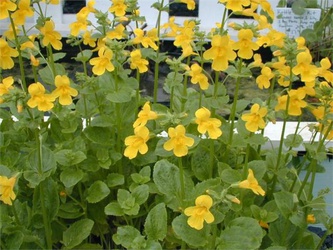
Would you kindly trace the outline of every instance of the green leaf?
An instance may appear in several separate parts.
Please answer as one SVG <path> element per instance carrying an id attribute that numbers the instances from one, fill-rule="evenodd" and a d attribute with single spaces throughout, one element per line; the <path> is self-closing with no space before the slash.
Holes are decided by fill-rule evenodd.
<path id="1" fill-rule="evenodd" d="M 68 168 L 61 172 L 60 176 L 60 180 L 64 185 L 67 188 L 71 187 L 77 184 L 83 178 L 84 174 L 82 170 L 73 168 Z"/>
<path id="2" fill-rule="evenodd" d="M 68 229 L 63 232 L 63 243 L 66 249 L 71 249 L 77 246 L 85 239 L 90 235 L 92 228 L 95 222 L 89 219 L 83 219 L 81 220 L 76 222 L 71 225 Z"/>
<path id="3" fill-rule="evenodd" d="M 138 186 L 132 191 L 132 195 L 135 199 L 135 202 L 139 205 L 143 204 L 148 198 L 149 194 L 149 186 L 144 184 L 139 186 Z"/>
<path id="4" fill-rule="evenodd" d="M 263 236 L 263 232 L 257 220 L 247 217 L 240 217 L 231 221 L 228 225 L 226 229 L 221 232 L 220 241 L 216 249 L 243 249 L 245 245 L 247 249 L 259 249 Z"/>
<path id="5" fill-rule="evenodd" d="M 75 59 L 77 61 L 82 62 L 86 62 L 90 59 L 92 55 L 92 51 L 90 50 L 83 50 L 83 51 L 79 53 Z"/>
<path id="6" fill-rule="evenodd" d="M 125 103 L 131 101 L 131 100 L 133 89 L 129 87 L 123 87 L 118 90 L 111 93 L 107 94 L 106 98 L 110 101 L 116 103 Z"/>
<path id="7" fill-rule="evenodd" d="M 151 171 L 150 166 L 145 166 L 147 167 L 142 168 L 139 173 L 135 173 L 131 174 L 131 177 L 134 182 L 138 184 L 144 184 L 150 181 Z"/>
<path id="8" fill-rule="evenodd" d="M 66 149 L 58 151 L 55 155 L 55 158 L 58 163 L 64 166 L 72 166 L 77 164 L 81 162 L 86 159 L 86 155 L 81 151 L 78 151 L 74 152 L 73 150 L 67 149 Z"/>
<path id="9" fill-rule="evenodd" d="M 122 226 L 117 228 L 117 233 L 112 236 L 113 241 L 118 245 L 121 245 L 127 249 L 133 248 L 132 247 L 132 245 L 138 237 L 143 237 L 137 229 L 131 226 Z"/>
<path id="10" fill-rule="evenodd" d="M 38 184 L 41 185 L 34 189 L 33 204 L 33 209 L 36 213 L 40 213 L 41 211 L 41 199 L 43 199 L 45 210 L 49 220 L 51 221 L 54 219 L 58 212 L 59 208 L 59 199 L 57 183 L 50 178 L 49 178 Z"/>
<path id="11" fill-rule="evenodd" d="M 287 218 L 294 212 L 295 208 L 294 196 L 295 194 L 289 192 L 283 191 L 273 193 L 276 204 L 280 211 L 282 215 L 286 218 Z"/>
<path id="12" fill-rule="evenodd" d="M 191 158 L 191 164 L 192 170 L 196 178 L 201 181 L 205 180 L 209 178 L 209 168 L 206 164 L 210 162 L 210 156 L 208 148 L 207 150 L 207 145 L 205 145 L 199 144 L 199 145 L 198 149 L 194 152 Z"/>
<path id="13" fill-rule="evenodd" d="M 42 81 L 43 82 L 50 85 L 54 85 L 54 76 L 49 66 L 46 66 L 38 71 L 39 76 L 41 77 Z M 63 65 L 58 63 L 54 63 L 54 66 L 56 71 L 58 75 L 66 75 L 67 73 Z"/>
<path id="14" fill-rule="evenodd" d="M 82 209 L 78 204 L 70 202 L 66 202 L 68 203 L 61 204 L 59 208 L 59 210 L 57 216 L 61 218 L 68 219 L 75 219 L 81 217 L 84 213 Z"/>
<path id="15" fill-rule="evenodd" d="M 292 10 L 294 14 L 298 15 L 302 15 L 306 12 L 306 8 L 307 6 L 306 1 L 302 0 L 295 0 L 292 5 Z"/>
<path id="16" fill-rule="evenodd" d="M 110 190 L 106 184 L 102 181 L 98 180 L 93 183 L 88 190 L 88 194 L 87 198 L 86 198 L 89 203 L 96 203 L 100 201 L 109 195 L 110 191 Z"/>
<path id="17" fill-rule="evenodd" d="M 178 194 L 180 189 L 179 176 L 179 171 L 177 167 L 166 160 L 161 160 L 157 162 L 156 163 L 154 167 L 153 178 L 153 179 L 157 187 L 160 192 L 169 196 L 174 196 Z"/>
<path id="18" fill-rule="evenodd" d="M 167 213 L 166 208 L 164 203 L 160 203 L 151 209 L 147 216 L 144 226 L 145 233 L 147 234 L 148 238 L 149 239 L 162 241 L 166 236 L 167 232 Z"/>
<path id="19" fill-rule="evenodd" d="M 200 247 L 206 246 L 208 242 L 209 236 L 209 230 L 207 224 L 206 225 L 205 224 L 203 229 L 199 230 L 194 229 L 190 227 L 187 223 L 187 219 L 189 218 L 182 214 L 181 214 L 172 221 L 172 227 L 176 236 L 180 238 L 189 245 L 195 247 L 195 248 Z"/>
<path id="20" fill-rule="evenodd" d="M 106 184 L 107 182 L 108 187 L 113 187 L 121 185 L 123 185 L 125 181 L 124 175 L 116 173 L 110 173 L 107 177 Z"/>
<path id="21" fill-rule="evenodd" d="M 110 203 L 105 207 L 104 211 L 106 215 L 121 216 L 125 215 L 124 214 L 123 210 L 120 206 L 118 202 L 112 202 Z"/>
<path id="22" fill-rule="evenodd" d="M 132 215 L 137 215 L 139 211 L 140 207 L 139 204 L 136 203 L 136 201 L 135 197 L 132 196 L 130 192 L 124 189 L 119 189 L 117 193 L 117 199 L 120 206 L 123 210 L 125 214 Z"/>
<path id="23" fill-rule="evenodd" d="M 303 140 L 302 136 L 298 134 L 289 134 L 284 141 L 285 146 L 287 147 L 291 147 L 296 148 L 300 146 L 302 144 Z"/>
<path id="24" fill-rule="evenodd" d="M 87 127 L 84 131 L 84 133 L 89 140 L 96 143 L 104 145 L 107 145 L 111 143 L 111 132 L 109 128 L 103 127 Z"/>
<path id="25" fill-rule="evenodd" d="M 235 183 L 241 181 L 242 176 L 241 175 L 238 170 L 232 169 L 226 169 L 222 171 L 221 178 L 223 182 L 230 184 Z"/>

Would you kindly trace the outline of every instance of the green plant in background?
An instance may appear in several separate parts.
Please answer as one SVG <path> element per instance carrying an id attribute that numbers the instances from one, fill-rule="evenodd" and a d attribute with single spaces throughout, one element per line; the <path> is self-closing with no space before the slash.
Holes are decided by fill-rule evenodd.
<path id="1" fill-rule="evenodd" d="M 302 0 L 289 1 L 285 1 L 281 0 L 278 5 L 280 7 L 289 6 L 296 15 L 304 15 L 306 8 L 316 8 L 321 9 L 320 19 L 315 23 L 313 28 L 309 28 L 305 29 L 301 32 L 301 36 L 305 38 L 307 42 L 307 46 L 310 50 L 315 62 L 317 62 L 321 59 L 327 57 L 332 61 L 333 59 L 333 25 L 333 8 L 328 0 L 323 0 L 319 1 L 315 0 L 306 1 Z"/>
<path id="2" fill-rule="evenodd" d="M 328 234 L 332 234 L 332 219 L 327 213 L 324 197 L 330 190 L 322 190 L 317 194 L 312 193 L 320 163 L 327 158 L 327 142 L 333 139 L 333 97 L 331 62 L 327 57 L 315 65 L 303 38 L 291 39 L 271 27 L 266 17 L 274 18 L 274 12 L 267 1 L 218 1 L 227 8 L 221 15 L 221 22 L 208 33 L 200 31 L 196 20 L 187 20 L 178 25 L 172 16 L 166 24 L 161 24 L 161 13 L 169 11 L 169 4 L 159 0 L 151 6 L 158 18 L 156 26 L 146 31 L 141 28 L 145 18 L 140 13 L 137 1 L 112 0 L 108 11 L 96 10 L 92 0 L 76 15 L 77 20 L 71 24 L 71 33 L 67 43 L 80 48 L 75 60 L 82 63 L 82 69 L 71 79 L 60 61 L 63 57 L 61 38 L 48 12 L 47 6 L 58 1 L 34 1 L 33 5 L 27 0 L 21 0 L 17 3 L 3 0 L 0 18 L 10 20 L 10 28 L 0 40 L 0 86 L 1 116 L 0 151 L 1 248 L 44 249 L 60 248 L 73 249 L 167 249 L 171 248 L 242 249 L 296 248 L 319 249 Z M 243 80 L 253 76 L 251 69 L 259 68 L 261 73 L 256 79 L 259 91 L 268 91 L 268 99 L 255 98 L 250 101 L 239 99 L 239 90 Z M 238 33 L 238 41 L 233 41 L 224 25 L 228 19 L 228 10 L 253 16 L 255 22 L 231 25 Z M 171 69 L 163 84 L 163 88 L 170 96 L 170 107 L 158 103 L 159 66 L 163 63 Z M 278 118 L 283 123 L 280 144 L 270 146 L 264 131 L 269 122 L 275 123 Z M 317 120 L 308 127 L 313 136 L 308 143 L 299 135 L 302 116 L 305 110 L 310 110 Z M 154 74 L 153 96 L 141 96 L 142 76 L 152 67 Z M 173 58 L 160 50 L 160 38 L 173 38 L 175 46 L 180 48 L 181 55 Z M 35 27 L 39 32 L 31 35 L 21 18 L 31 16 L 31 10 L 39 14 Z M 260 46 L 270 47 L 274 55 L 271 61 L 264 63 L 256 52 Z M 321 238 L 308 230 L 309 223 L 322 223 L 326 229 L 326 235 Z M 231 102 L 224 83 L 228 78 L 234 79 L 235 88 Z M 290 117 L 298 117 L 295 133 L 286 133 L 287 122 Z M 25 61 L 30 61 L 34 76 L 32 84 L 26 80 Z M 297 156 L 297 148 L 302 145 L 306 148 L 306 154 L 300 160 Z M 5 76 L 16 64 L 20 69 L 20 75 Z M 304 88 L 292 89 L 292 82 L 298 80 L 305 82 Z M 181 0 L 189 9 L 195 6 L 193 0 Z M 135 28 L 131 32 L 126 29 L 123 22 L 131 22 Z M 265 15 L 260 15 L 255 12 L 259 4 Z M 309 97 L 319 100 L 315 104 L 308 102 Z M 305 171 L 304 180 L 299 177 L 300 171 Z M 221 116 L 222 110 L 228 112 L 228 117 Z M 91 47 L 83 50 L 83 45 Z"/>

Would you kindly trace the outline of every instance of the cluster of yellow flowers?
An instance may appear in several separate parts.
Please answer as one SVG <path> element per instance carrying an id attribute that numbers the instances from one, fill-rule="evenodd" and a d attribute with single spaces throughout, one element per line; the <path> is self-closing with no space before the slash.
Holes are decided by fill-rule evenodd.
<path id="1" fill-rule="evenodd" d="M 260 67 L 260 75 L 255 79 L 259 89 L 269 89 L 274 78 L 278 78 L 276 83 L 285 88 L 277 99 L 274 111 L 284 110 L 291 116 L 302 115 L 302 109 L 308 107 L 306 96 L 316 96 L 315 86 L 319 85 L 324 94 L 326 88 L 332 88 L 333 80 L 333 73 L 330 69 L 331 63 L 328 58 L 321 59 L 319 66 L 314 64 L 309 50 L 305 46 L 304 38 L 298 38 L 293 42 L 297 55 L 292 62 L 287 57 L 285 45 L 285 34 L 273 29 L 266 16 L 257 14 L 256 10 L 260 6 L 270 19 L 275 17 L 268 0 L 218 0 L 228 9 L 241 14 L 253 17 L 257 24 L 245 26 L 231 23 L 230 27 L 238 31 L 238 40 L 234 42 L 224 30 L 221 23 L 203 38 L 211 40 L 211 47 L 204 51 L 198 51 L 195 41 L 197 37 L 196 20 L 187 20 L 181 25 L 175 23 L 175 18 L 171 17 L 168 23 L 161 26 L 165 32 L 163 36 L 174 39 L 174 45 L 182 50 L 181 60 L 193 56 L 199 56 L 201 61 L 189 61 L 189 65 L 183 67 L 184 75 L 189 76 L 192 84 L 198 84 L 201 90 L 207 90 L 210 86 L 209 74 L 203 69 L 203 62 L 211 62 L 211 69 L 217 72 L 225 71 L 230 67 L 230 62 L 240 58 L 242 67 L 246 64 L 241 60 L 254 58 L 253 62 L 245 66 L 249 69 Z M 114 50 L 110 44 L 115 40 L 127 39 L 127 46 L 132 46 L 132 51 L 121 51 L 126 58 L 121 64 L 128 63 L 130 68 L 141 73 L 147 72 L 149 63 L 141 48 L 159 50 L 159 40 L 162 36 L 156 27 L 146 31 L 142 28 L 133 29 L 134 38 L 130 39 L 130 34 L 122 23 L 140 16 L 138 6 L 130 7 L 132 17 L 125 16 L 129 7 L 125 0 L 111 0 L 112 4 L 108 11 L 114 15 L 114 20 L 101 31 L 88 30 L 93 25 L 88 19 L 89 15 L 98 13 L 94 6 L 96 1 L 92 0 L 76 14 L 76 21 L 70 25 L 70 35 L 82 40 L 83 44 L 91 46 L 97 55 L 89 60 L 94 76 L 102 76 L 105 72 L 115 72 L 117 60 L 115 56 L 119 51 Z M 28 53 L 34 71 L 39 67 L 38 49 L 34 44 L 36 37 L 40 38 L 41 44 L 50 51 L 62 49 L 61 34 L 56 31 L 54 22 L 47 19 L 36 27 L 39 31 L 39 35 L 26 36 L 26 31 L 18 29 L 17 25 L 24 27 L 25 19 L 34 13 L 30 0 L 20 0 L 17 5 L 9 0 L 1 0 L 0 20 L 10 17 L 13 21 L 9 29 L 0 40 L 0 69 L 4 70 L 14 68 L 14 58 L 20 57 L 22 52 Z M 57 74 L 54 68 L 51 72 L 54 84 L 49 91 L 37 80 L 26 89 L 26 105 L 44 112 L 52 109 L 57 98 L 61 105 L 70 105 L 79 92 L 71 86 L 71 81 L 67 75 Z M 146 154 L 149 149 L 147 143 L 152 136 L 147 125 L 149 121 L 158 119 L 160 114 L 151 109 L 150 102 L 146 102 L 133 124 L 134 134 L 125 138 L 124 142 L 125 146 L 124 155 L 132 160 L 139 154 Z M 205 223 L 214 223 L 214 217 L 210 210 L 215 203 L 210 195 L 200 195 L 195 201 L 195 206 L 184 209 L 184 214 L 189 216 L 188 224 L 199 231 Z M 184 124 L 178 124 L 167 129 L 168 137 L 162 147 L 167 151 L 172 151 L 176 157 L 186 156 L 190 148 L 195 145 L 195 140 L 187 134 Z M 193 121 L 197 126 L 197 131 L 211 139 L 215 140 L 222 136 L 221 120 L 212 116 L 216 114 L 202 106 L 195 111 Z M 269 111 L 268 103 L 254 103 L 249 111 L 240 116 L 249 132 L 255 132 L 265 128 Z M 9 178 L 0 176 L 0 200 L 7 204 L 11 205 L 16 196 L 13 190 L 16 181 L 15 177 Z M 254 194 L 264 196 L 265 192 L 254 176 L 253 170 L 249 168 L 247 179 L 231 186 L 252 190 Z M 326 98 L 323 94 L 318 98 L 323 105 L 317 108 L 310 107 L 317 120 L 322 122 L 327 113 L 333 113 L 333 97 Z M 14 77 L 3 78 L 1 74 L 0 89 L 0 103 L 4 102 L 14 88 Z M 263 63 L 259 54 L 254 53 L 261 47 L 275 46 L 273 62 Z M 289 88 L 296 76 L 306 85 L 297 89 Z M 179 0 L 191 10 L 195 8 L 195 0 Z M 21 31 L 26 39 L 21 43 L 16 40 Z M 325 134 L 328 121 L 318 129 Z M 239 203 L 238 197 L 229 197 L 232 202 Z M 327 139 L 333 138 L 332 128 Z M 264 29 L 269 29 L 265 35 L 260 32 Z M 48 3 L 58 4 L 56 0 Z"/>

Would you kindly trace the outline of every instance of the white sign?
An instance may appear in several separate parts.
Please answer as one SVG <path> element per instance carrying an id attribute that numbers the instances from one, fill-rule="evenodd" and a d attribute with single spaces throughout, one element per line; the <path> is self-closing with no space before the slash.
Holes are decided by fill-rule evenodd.
<path id="1" fill-rule="evenodd" d="M 302 31 L 308 28 L 313 29 L 313 25 L 318 21 L 319 21 L 321 13 L 321 9 L 312 9 L 308 8 L 303 15 L 297 15 L 293 13 L 291 8 L 275 8 L 275 15 L 276 17 L 273 23 L 273 28 L 279 31 L 286 33 L 289 37 L 294 38 L 299 36 Z"/>

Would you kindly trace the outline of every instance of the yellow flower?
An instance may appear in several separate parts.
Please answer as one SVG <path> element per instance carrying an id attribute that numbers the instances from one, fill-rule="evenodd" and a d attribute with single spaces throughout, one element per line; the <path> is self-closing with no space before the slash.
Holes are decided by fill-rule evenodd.
<path id="1" fill-rule="evenodd" d="M 137 155 L 139 151 L 141 153 L 139 154 L 144 154 L 148 152 L 148 147 L 146 143 L 149 139 L 149 131 L 147 127 L 143 126 L 139 126 L 134 129 L 134 134 L 136 135 L 129 136 L 125 138 L 125 145 L 127 146 L 124 152 L 124 156 L 128 157 L 130 159 L 134 159 Z"/>
<path id="2" fill-rule="evenodd" d="M 190 10 L 194 10 L 195 8 L 195 1 L 193 0 L 180 0 L 181 3 L 183 3 L 187 4 L 187 8 Z"/>
<path id="3" fill-rule="evenodd" d="M 101 47 L 98 52 L 98 57 L 93 58 L 89 61 L 92 66 L 93 64 L 93 66 L 92 70 L 94 74 L 99 75 L 100 75 L 104 74 L 105 70 L 111 72 L 114 70 L 114 66 L 111 61 L 113 56 L 113 52 L 109 49 L 105 47 Z"/>
<path id="4" fill-rule="evenodd" d="M 162 28 L 165 29 L 170 29 L 170 31 L 165 35 L 168 37 L 175 37 L 180 28 L 175 22 L 175 16 L 173 16 L 169 18 L 169 22 L 162 25 Z"/>
<path id="5" fill-rule="evenodd" d="M 6 176 L 0 176 L 0 200 L 4 202 L 5 204 L 12 205 L 12 201 L 16 198 L 16 195 L 13 190 L 16 180 L 15 176 L 8 179 Z"/>
<path id="6" fill-rule="evenodd" d="M 3 33 L 3 38 L 6 38 L 8 40 L 13 40 L 15 39 L 15 35 L 14 31 L 15 28 L 16 35 L 18 35 L 22 32 L 21 31 L 15 24 L 14 26 L 14 30 L 13 28 L 11 24 L 7 27 L 9 28 Z M 22 45 L 21 43 L 21 48 L 23 51 Z"/>
<path id="7" fill-rule="evenodd" d="M 213 203 L 213 199 L 208 195 L 202 195 L 198 197 L 197 197 L 195 201 L 195 206 L 193 206 L 189 207 L 184 210 L 184 214 L 189 217 L 187 221 L 188 225 L 193 228 L 197 230 L 201 230 L 203 227 L 204 221 L 209 224 L 210 223 L 214 222 L 214 217 L 212 213 L 208 210 L 212 207 Z"/>
<path id="8" fill-rule="evenodd" d="M 30 57 L 31 65 L 35 67 L 38 67 L 40 63 L 41 62 L 37 59 L 35 57 L 33 54 L 30 54 Z"/>
<path id="9" fill-rule="evenodd" d="M 43 45 L 46 46 L 50 44 L 56 50 L 61 50 L 62 48 L 61 38 L 61 34 L 58 32 L 54 30 L 55 26 L 53 21 L 51 20 L 47 21 L 46 21 L 44 26 L 41 28 L 40 29 L 41 34 L 43 35 L 42 42 Z"/>
<path id="10" fill-rule="evenodd" d="M 116 17 L 117 16 L 124 16 L 126 13 L 127 5 L 125 4 L 125 0 L 111 0 L 112 4 L 113 5 L 109 8 L 109 12 L 114 13 Z"/>
<path id="11" fill-rule="evenodd" d="M 16 57 L 18 56 L 18 52 L 17 50 L 10 47 L 6 41 L 2 38 L 0 38 L 0 68 L 5 69 L 10 69 L 14 67 L 14 62 L 12 58 L 12 57 Z"/>
<path id="12" fill-rule="evenodd" d="M 310 53 L 308 52 L 302 52 L 298 54 L 296 58 L 297 62 L 297 64 L 296 66 L 292 68 L 292 72 L 296 75 L 300 75 L 303 82 L 309 82 L 314 81 L 317 76 L 319 72 L 318 68 L 314 65 L 310 64 L 312 63 L 312 57 Z"/>
<path id="13" fill-rule="evenodd" d="M 146 48 L 150 47 L 157 51 L 158 47 L 154 42 L 159 40 L 157 36 L 157 29 L 155 28 L 151 29 L 153 30 L 148 31 L 146 36 L 144 35 L 144 31 L 141 29 L 136 29 L 135 28 L 134 33 L 136 36 L 133 40 L 134 45 L 135 44 L 139 44 L 140 42 L 142 46 Z"/>
<path id="14" fill-rule="evenodd" d="M 262 63 L 262 59 L 260 54 L 255 54 L 253 55 L 253 59 L 254 61 L 249 65 L 252 67 L 262 67 L 265 65 Z"/>
<path id="15" fill-rule="evenodd" d="M 306 94 L 304 90 L 300 88 L 296 90 L 290 90 L 287 95 L 285 95 L 278 97 L 278 103 L 275 108 L 275 111 L 284 110 L 288 109 L 287 108 L 287 104 L 288 94 L 290 99 L 289 102 L 288 113 L 289 115 L 298 116 L 302 114 L 302 112 L 301 108 L 307 107 L 307 103 L 303 100 L 305 98 Z"/>
<path id="16" fill-rule="evenodd" d="M 274 45 L 280 48 L 282 48 L 284 45 L 284 39 L 286 36 L 286 34 L 282 32 L 277 31 L 277 30 L 272 29 L 265 35 L 258 38 L 257 43 L 259 46 L 263 46 L 265 47 L 270 46 L 274 46 Z"/>
<path id="17" fill-rule="evenodd" d="M 106 37 L 110 39 L 117 39 L 119 40 L 123 38 L 124 36 L 125 27 L 124 27 L 121 23 L 117 25 L 114 30 L 112 30 L 108 32 L 107 31 Z"/>
<path id="18" fill-rule="evenodd" d="M 268 229 L 269 227 L 268 223 L 261 220 L 260 219 L 259 224 L 262 228 Z"/>
<path id="19" fill-rule="evenodd" d="M 52 93 L 53 96 L 55 97 L 59 97 L 59 103 L 63 105 L 70 105 L 72 102 L 72 96 L 74 97 L 78 95 L 78 91 L 70 86 L 70 79 L 65 75 L 57 75 L 55 78 L 55 84 L 56 88 Z"/>
<path id="20" fill-rule="evenodd" d="M 195 84 L 199 83 L 200 88 L 203 90 L 204 90 L 208 89 L 209 85 L 207 76 L 203 73 L 202 74 L 203 69 L 196 63 L 192 65 L 189 74 L 191 77 L 191 81 L 194 85 Z"/>
<path id="21" fill-rule="evenodd" d="M 182 47 L 183 49 L 189 46 L 193 40 L 195 23 L 193 20 L 185 20 L 184 23 L 184 27 L 182 27 L 178 28 L 178 32 L 176 36 L 175 37 L 174 45 L 177 47 Z"/>
<path id="22" fill-rule="evenodd" d="M 76 36 L 81 32 L 79 31 L 84 31 L 88 28 L 87 27 L 88 24 L 86 20 L 80 20 L 82 19 L 75 21 L 77 22 L 72 22 L 70 25 L 70 33 L 72 36 Z"/>
<path id="23" fill-rule="evenodd" d="M 240 58 L 248 59 L 252 58 L 253 54 L 253 50 L 254 51 L 259 49 L 259 45 L 252 41 L 254 35 L 251 29 L 240 29 L 238 33 L 238 41 L 233 44 L 233 49 L 238 50 L 238 53 L 237 53 Z"/>
<path id="24" fill-rule="evenodd" d="M 194 143 L 194 139 L 186 136 L 185 133 L 186 131 L 184 126 L 183 125 L 179 125 L 175 128 L 170 127 L 168 130 L 168 134 L 170 138 L 167 142 L 165 142 L 163 146 L 165 150 L 169 151 L 173 150 L 173 152 L 177 157 L 181 157 L 187 155 L 188 151 L 188 147 L 192 147 Z"/>
<path id="25" fill-rule="evenodd" d="M 136 121 L 134 122 L 133 127 L 135 128 L 139 126 L 142 126 L 146 125 L 148 120 L 152 120 L 157 119 L 158 116 L 156 112 L 152 111 L 151 112 L 150 103 L 148 102 L 146 102 L 143 107 L 141 111 L 138 113 L 138 117 Z"/>
<path id="26" fill-rule="evenodd" d="M 54 95 L 49 94 L 45 94 L 45 89 L 43 85 L 39 82 L 35 83 L 33 83 L 28 87 L 28 91 L 31 96 L 27 103 L 29 107 L 33 108 L 37 107 L 39 111 L 48 111 L 52 109 L 54 105 L 53 102 L 55 99 Z"/>
<path id="27" fill-rule="evenodd" d="M 83 40 L 83 44 L 88 45 L 91 47 L 95 47 L 96 45 L 96 38 L 92 38 L 91 33 L 90 31 L 86 31 L 82 36 Z"/>
<path id="28" fill-rule="evenodd" d="M 0 3 L 0 20 L 5 19 L 9 17 L 9 11 L 15 11 L 17 6 L 16 5 L 15 3 L 10 0 L 1 0 Z"/>
<path id="29" fill-rule="evenodd" d="M 315 214 L 308 214 L 306 219 L 307 221 L 307 223 L 314 224 L 316 223 L 316 219 L 314 215 Z"/>
<path id="30" fill-rule="evenodd" d="M 228 67 L 228 60 L 233 60 L 236 58 L 236 54 L 232 49 L 232 47 L 233 41 L 227 36 L 214 35 L 211 42 L 212 46 L 211 48 L 205 51 L 203 55 L 204 59 L 208 60 L 213 59 L 212 68 L 213 69 L 217 71 L 222 71 L 227 69 Z"/>
<path id="31" fill-rule="evenodd" d="M 249 173 L 247 179 L 243 181 L 242 181 L 237 185 L 241 188 L 247 189 L 251 189 L 256 195 L 260 195 L 259 194 L 263 196 L 265 195 L 265 191 L 262 188 L 258 183 L 257 179 L 254 176 L 252 169 L 249 169 L 248 172 Z"/>
<path id="32" fill-rule="evenodd" d="M 251 4 L 250 0 L 219 0 L 220 3 L 226 3 L 226 8 L 231 10 L 235 12 L 243 10 L 244 6 L 247 6 Z"/>
<path id="33" fill-rule="evenodd" d="M 132 51 L 130 54 L 130 68 L 133 69 L 138 69 L 140 73 L 143 73 L 148 71 L 148 69 L 147 65 L 149 64 L 148 60 L 142 58 L 141 51 L 139 49 Z"/>
<path id="34" fill-rule="evenodd" d="M 10 89 L 11 89 L 15 88 L 12 86 L 14 82 L 14 78 L 11 76 L 4 78 L 0 84 L 0 96 L 3 96 L 4 94 L 8 94 Z"/>
<path id="35" fill-rule="evenodd" d="M 257 83 L 259 88 L 261 89 L 265 88 L 266 89 L 270 87 L 270 81 L 274 76 L 274 75 L 269 67 L 264 66 L 261 71 L 261 75 L 259 75 L 256 79 L 256 83 Z"/>
<path id="36" fill-rule="evenodd" d="M 32 8 L 31 7 L 30 0 L 20 0 L 18 4 L 18 8 L 12 15 L 12 17 L 14 20 L 15 25 L 24 25 L 25 23 L 25 19 L 28 17 L 32 17 L 34 14 L 34 12 Z"/>
<path id="37" fill-rule="evenodd" d="M 10 89 L 11 89 L 15 88 L 12 86 L 14 82 L 14 78 L 11 76 L 4 78 L 0 83 L 0 103 L 3 103 L 4 101 L 1 97 L 2 96 L 9 93 Z"/>
<path id="38" fill-rule="evenodd" d="M 327 82 L 333 82 L 333 72 L 329 70 L 331 69 L 331 63 L 329 59 L 326 57 L 327 58 L 323 58 L 320 62 L 321 67 L 318 69 L 319 71 L 318 75 L 322 77 L 324 77 Z"/>
<path id="39" fill-rule="evenodd" d="M 255 132 L 259 129 L 264 129 L 266 125 L 266 123 L 263 118 L 264 117 L 266 116 L 267 112 L 268 112 L 266 107 L 260 107 L 259 104 L 254 104 L 251 108 L 251 109 L 250 113 L 246 114 L 243 114 L 241 118 L 244 121 L 246 121 L 245 126 L 247 130 L 251 132 Z"/>
<path id="40" fill-rule="evenodd" d="M 216 118 L 211 118 L 211 112 L 206 108 L 205 107 L 198 109 L 195 113 L 196 118 L 195 123 L 199 124 L 198 125 L 198 130 L 201 134 L 205 134 L 207 131 L 209 136 L 212 139 L 216 139 L 222 135 L 222 132 L 220 128 L 221 124 L 222 124 L 220 120 Z"/>
<path id="41" fill-rule="evenodd" d="M 312 110 L 312 114 L 314 115 L 317 120 L 323 120 L 325 116 L 326 110 L 324 106 L 319 106 L 321 107 L 318 107 Z"/>

